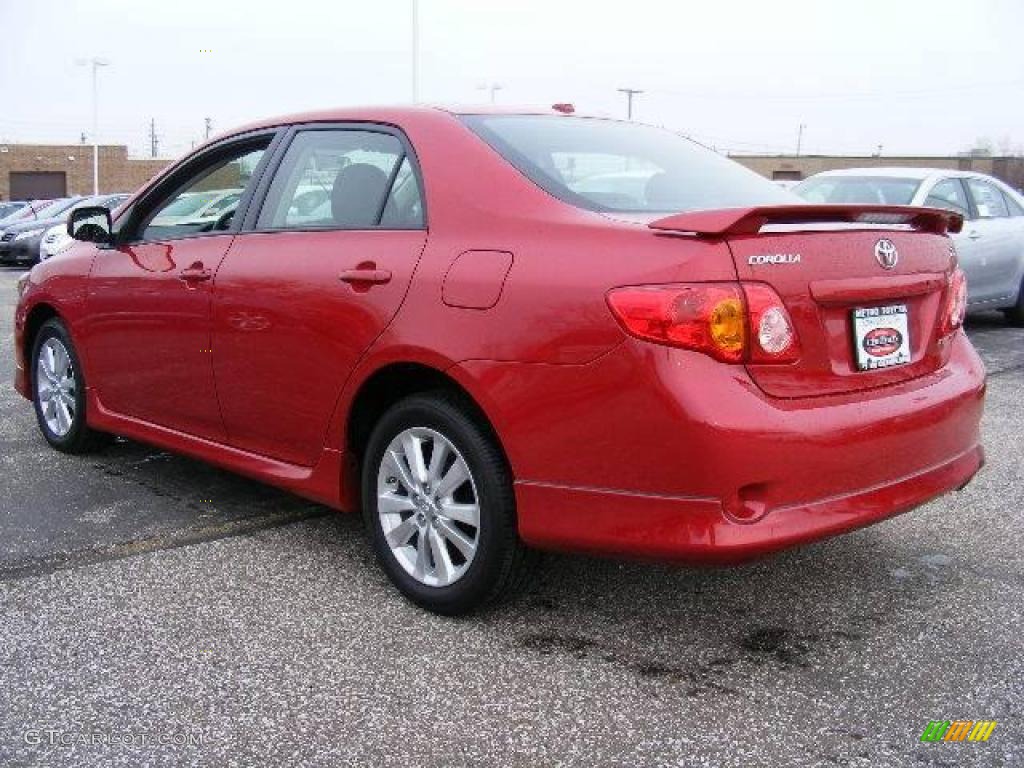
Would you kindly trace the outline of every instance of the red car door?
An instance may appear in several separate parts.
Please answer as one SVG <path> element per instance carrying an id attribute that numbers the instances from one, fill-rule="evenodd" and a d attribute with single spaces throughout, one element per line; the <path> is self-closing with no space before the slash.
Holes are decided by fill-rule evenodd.
<path id="1" fill-rule="evenodd" d="M 216 397 L 211 356 L 210 321 L 212 280 L 234 237 L 231 212 L 220 211 L 216 221 L 203 217 L 210 200 L 223 198 L 226 190 L 243 191 L 258 165 L 271 137 L 265 136 L 218 148 L 184 167 L 181 174 L 163 183 L 130 214 L 118 246 L 98 252 L 89 278 L 87 349 L 91 383 L 104 407 L 117 413 L 207 439 L 224 441 L 225 433 Z"/>
<path id="2" fill-rule="evenodd" d="M 218 394 L 230 445 L 306 467 L 314 464 L 324 447 L 324 434 L 343 385 L 358 359 L 391 320 L 401 304 L 426 241 L 419 183 L 407 142 L 391 129 L 316 127 L 296 131 L 267 190 L 266 199 L 251 229 L 237 236 L 215 278 L 213 320 L 213 362 Z"/>

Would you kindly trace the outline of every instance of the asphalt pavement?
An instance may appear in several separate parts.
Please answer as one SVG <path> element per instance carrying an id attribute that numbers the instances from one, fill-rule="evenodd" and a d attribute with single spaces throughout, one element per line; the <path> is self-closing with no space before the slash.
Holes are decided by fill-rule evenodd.
<path id="1" fill-rule="evenodd" d="M 93 457 L 66 457 L 49 449 L 37 432 L 31 407 L 11 389 L 13 285 L 20 271 L 0 269 L 0 766 L 361 765 L 430 766 L 900 766 L 1024 766 L 1024 407 L 1024 330 L 1009 328 L 996 313 L 973 319 L 968 329 L 991 373 L 983 434 L 989 462 L 969 488 L 871 528 L 735 569 L 689 569 L 569 556 L 549 556 L 522 598 L 468 619 L 447 619 L 424 613 L 403 600 L 375 565 L 356 519 L 180 457 L 122 440 Z M 922 743 L 919 738 L 930 720 L 998 720 L 988 743 Z"/>

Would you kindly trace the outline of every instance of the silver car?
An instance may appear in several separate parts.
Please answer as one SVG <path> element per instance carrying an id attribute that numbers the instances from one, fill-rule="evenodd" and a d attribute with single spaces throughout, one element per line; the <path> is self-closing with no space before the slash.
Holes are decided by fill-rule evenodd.
<path id="1" fill-rule="evenodd" d="M 967 277 L 969 310 L 1001 309 L 1014 324 L 1024 326 L 1024 197 L 999 180 L 980 173 L 939 169 L 901 167 L 897 168 L 859 168 L 824 172 L 808 178 L 793 190 L 812 203 L 860 203 L 929 206 L 952 210 L 962 214 L 966 220 L 962 231 L 952 236 L 957 250 L 960 265 Z"/>

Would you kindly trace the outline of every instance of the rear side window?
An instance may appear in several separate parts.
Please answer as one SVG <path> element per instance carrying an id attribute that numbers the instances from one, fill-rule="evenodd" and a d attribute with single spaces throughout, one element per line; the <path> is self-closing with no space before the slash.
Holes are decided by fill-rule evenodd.
<path id="1" fill-rule="evenodd" d="M 396 136 L 382 132 L 340 129 L 336 130 L 308 130 L 298 133 L 288 148 L 272 182 L 257 222 L 257 229 L 324 229 L 419 228 L 423 226 L 422 200 L 418 180 L 401 142 Z"/>
<path id="2" fill-rule="evenodd" d="M 1009 213 L 1006 202 L 1000 190 L 990 183 L 980 179 L 970 178 L 967 182 L 977 210 L 979 218 L 1001 218 L 1008 217 Z"/>
<path id="3" fill-rule="evenodd" d="M 924 202 L 925 206 L 941 208 L 958 213 L 965 217 L 969 215 L 969 207 L 965 190 L 959 179 L 945 179 L 935 185 Z"/>
<path id="4" fill-rule="evenodd" d="M 885 176 L 828 176 L 824 175 L 810 178 L 796 187 L 795 192 L 809 202 L 819 204 L 862 204 L 907 205 L 912 201 L 921 182 L 917 179 Z"/>
<path id="5" fill-rule="evenodd" d="M 462 121 L 528 178 L 559 199 L 589 210 L 612 212 L 649 212 L 664 213 L 720 207 L 800 203 L 799 199 L 767 179 L 722 156 L 668 130 L 612 120 L 541 115 L 463 115 Z"/>

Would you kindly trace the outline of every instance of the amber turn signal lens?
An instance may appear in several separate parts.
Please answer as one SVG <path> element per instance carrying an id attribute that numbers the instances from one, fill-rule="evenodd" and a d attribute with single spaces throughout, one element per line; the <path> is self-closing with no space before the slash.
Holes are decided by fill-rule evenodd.
<path id="1" fill-rule="evenodd" d="M 741 353 L 745 346 L 746 320 L 742 303 L 737 298 L 729 298 L 718 302 L 711 310 L 709 318 L 709 326 L 711 339 L 714 344 L 722 350 L 729 353 Z"/>

